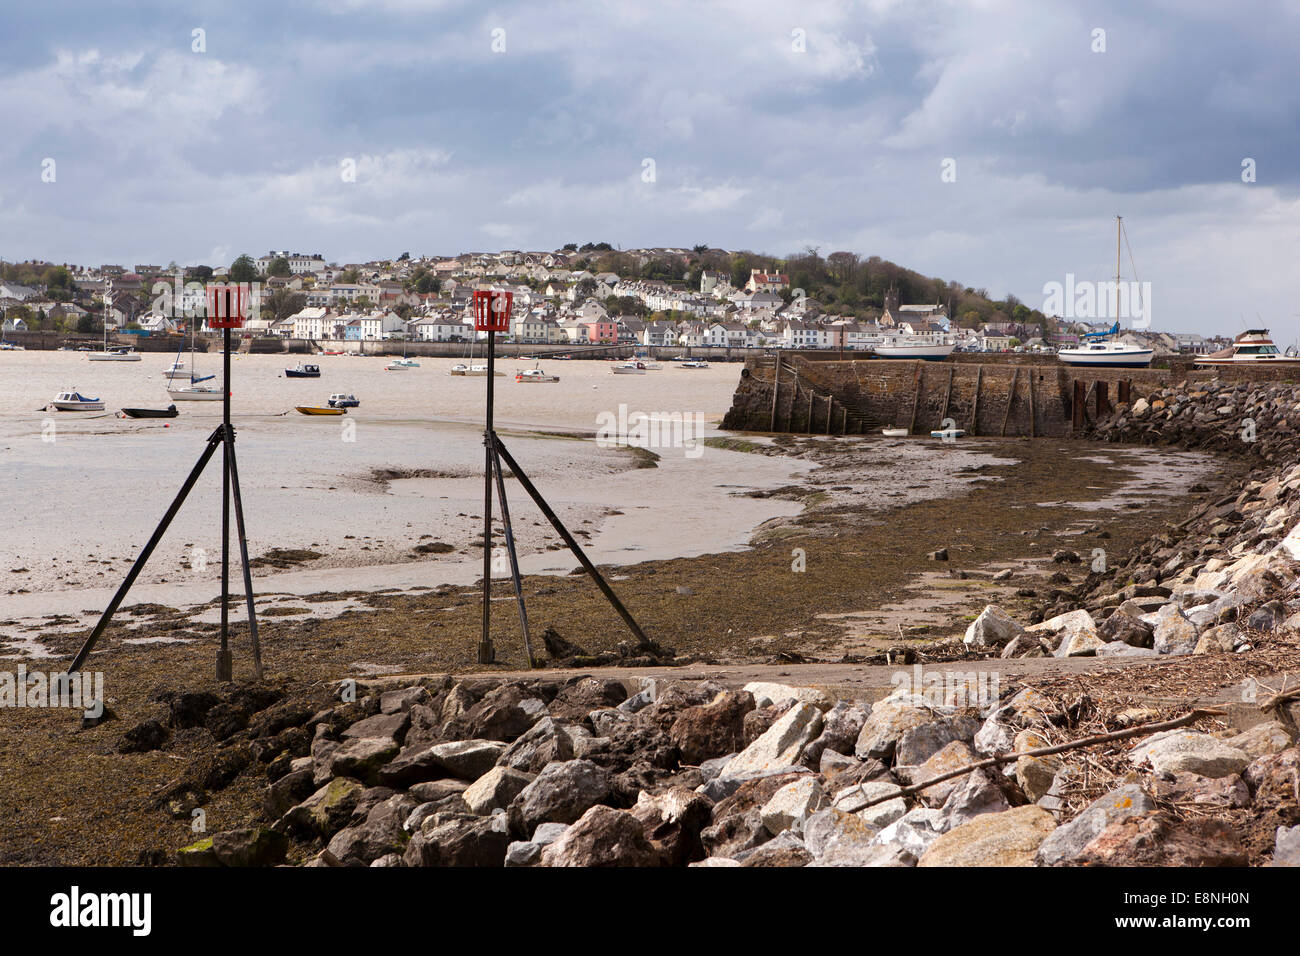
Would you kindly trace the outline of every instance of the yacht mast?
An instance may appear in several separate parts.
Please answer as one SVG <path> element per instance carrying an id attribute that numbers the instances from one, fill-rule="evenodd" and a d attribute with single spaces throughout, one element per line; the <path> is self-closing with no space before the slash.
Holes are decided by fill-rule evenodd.
<path id="1" fill-rule="evenodd" d="M 1115 310 L 1114 314 L 1115 322 L 1118 323 L 1119 319 L 1119 292 L 1121 277 L 1121 247 L 1122 225 L 1122 217 L 1117 215 L 1117 245 L 1115 299 Z"/>

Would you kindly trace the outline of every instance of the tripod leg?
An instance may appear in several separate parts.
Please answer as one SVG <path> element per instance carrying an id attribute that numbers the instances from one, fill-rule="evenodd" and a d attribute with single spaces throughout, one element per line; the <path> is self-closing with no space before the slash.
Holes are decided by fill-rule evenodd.
<path id="1" fill-rule="evenodd" d="M 157 527 L 93 630 L 71 663 L 69 673 L 79 670 L 82 666 L 146 563 L 215 451 L 219 439 L 214 434 Z"/>
<path id="2" fill-rule="evenodd" d="M 485 455 L 484 526 L 483 540 L 484 544 L 482 590 L 482 621 L 481 638 L 477 654 L 477 661 L 481 664 L 494 663 L 495 655 L 490 633 L 491 574 L 492 473 L 494 457 L 491 442 L 491 432 L 486 432 L 484 438 L 486 450 Z M 492 380 L 489 376 L 489 389 Z"/>
<path id="3" fill-rule="evenodd" d="M 599 572 L 585 554 L 578 543 L 551 509 L 540 493 L 523 472 L 500 440 L 493 434 L 494 443 L 499 456 L 504 459 L 525 491 L 531 496 L 544 515 L 556 530 L 641 644 L 650 644 L 649 640 Z"/>
<path id="4" fill-rule="evenodd" d="M 217 659 L 216 678 L 217 682 L 227 682 L 233 679 L 232 655 L 229 649 L 228 636 L 229 610 L 229 556 L 230 516 L 229 457 L 229 440 L 222 442 L 222 537 L 220 643 Z"/>
<path id="5" fill-rule="evenodd" d="M 521 626 L 527 656 L 530 668 L 534 666 L 526 608 L 522 588 L 522 584 L 501 466 L 494 442 L 492 446 L 493 458 L 493 469 L 504 528 L 504 533 L 508 551 Z"/>
<path id="6" fill-rule="evenodd" d="M 231 440 L 228 449 L 229 476 L 232 489 L 238 541 L 239 545 L 247 608 L 251 647 L 253 658 L 255 679 L 261 681 L 263 674 L 251 576 L 241 495 L 234 444 Z"/>

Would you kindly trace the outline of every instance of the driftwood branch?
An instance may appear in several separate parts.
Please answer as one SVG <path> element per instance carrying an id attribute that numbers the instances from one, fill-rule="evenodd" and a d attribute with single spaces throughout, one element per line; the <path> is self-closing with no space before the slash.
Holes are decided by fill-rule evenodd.
<path id="1" fill-rule="evenodd" d="M 1224 711 L 1211 709 L 1196 709 L 1181 717 L 1162 722 L 1146 724 L 1122 730 L 1079 739 L 1067 743 L 1017 752 L 1001 753 L 937 776 L 922 783 L 903 787 L 896 791 L 867 801 L 857 809 L 861 809 L 893 799 L 913 794 L 945 781 L 982 769 L 1013 761 L 1025 756 L 1032 757 L 1046 756 L 1081 748 L 1182 727 L 1208 716 L 1222 716 Z"/>
<path id="2" fill-rule="evenodd" d="M 1269 700 L 1259 705 L 1260 711 L 1265 712 L 1269 711 L 1293 700 L 1300 700 L 1300 687 L 1294 689 L 1274 694 Z"/>

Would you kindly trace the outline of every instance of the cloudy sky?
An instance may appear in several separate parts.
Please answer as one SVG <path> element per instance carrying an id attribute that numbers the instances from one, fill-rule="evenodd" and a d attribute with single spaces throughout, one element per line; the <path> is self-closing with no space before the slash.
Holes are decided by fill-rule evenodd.
<path id="1" fill-rule="evenodd" d="M 1045 283 L 1103 279 L 1114 272 L 1114 215 L 1125 216 L 1134 266 L 1125 252 L 1124 278 L 1149 282 L 1155 328 L 1230 333 L 1263 320 L 1286 343 L 1300 340 L 1293 276 L 1300 231 L 1300 83 L 1300 5 L 1285 0 L 1232 4 L 1209 0 L 771 2 L 767 0 L 477 3 L 448 0 L 344 0 L 82 3 L 47 0 L 0 9 L 0 258 L 99 263 L 225 263 L 241 252 L 318 251 L 332 261 L 603 241 L 625 247 L 705 244 L 781 255 L 807 248 L 857 251 L 1041 306 Z M 1243 182 L 1244 161 L 1253 160 L 1254 182 Z"/>

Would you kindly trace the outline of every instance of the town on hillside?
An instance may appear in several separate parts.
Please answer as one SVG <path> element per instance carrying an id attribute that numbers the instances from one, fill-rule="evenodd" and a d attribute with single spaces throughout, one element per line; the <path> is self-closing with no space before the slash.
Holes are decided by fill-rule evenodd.
<path id="1" fill-rule="evenodd" d="M 815 250 L 783 259 L 705 247 L 615 250 L 606 242 L 544 252 L 500 251 L 339 264 L 317 253 L 271 251 L 261 257 L 241 256 L 230 266 L 80 265 L 40 262 L 0 263 L 0 310 L 5 334 L 29 332 L 162 334 L 206 329 L 203 284 L 214 280 L 258 283 L 258 317 L 247 324 L 246 335 L 317 341 L 469 342 L 474 340 L 470 302 L 476 290 L 510 291 L 513 305 L 508 342 L 553 346 L 618 345 L 865 351 L 894 340 L 950 342 L 961 352 L 1049 352 L 1078 343 L 1083 335 L 1110 327 L 1110 319 L 1070 321 L 1030 308 L 1012 296 L 995 301 L 984 291 L 922 276 L 879 258 L 838 251 L 822 258 Z M 1131 328 L 1121 339 L 1159 353 L 1207 354 L 1230 344 L 1228 338 Z"/>

